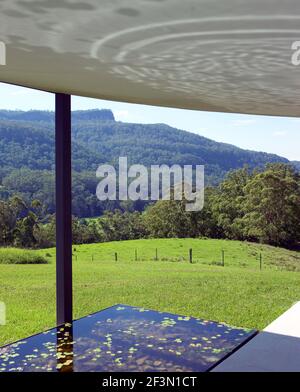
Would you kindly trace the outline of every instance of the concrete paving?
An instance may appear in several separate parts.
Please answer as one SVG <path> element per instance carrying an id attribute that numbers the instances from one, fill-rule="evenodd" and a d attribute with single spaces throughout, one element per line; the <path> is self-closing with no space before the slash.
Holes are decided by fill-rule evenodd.
<path id="1" fill-rule="evenodd" d="M 236 352 L 211 371 L 213 372 L 300 372 L 300 302 L 296 302 L 292 307 Z"/>

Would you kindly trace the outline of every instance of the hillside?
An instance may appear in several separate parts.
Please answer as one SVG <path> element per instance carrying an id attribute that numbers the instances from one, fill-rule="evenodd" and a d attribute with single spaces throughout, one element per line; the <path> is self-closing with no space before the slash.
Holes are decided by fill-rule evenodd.
<path id="1" fill-rule="evenodd" d="M 227 171 L 241 167 L 246 164 L 252 167 L 264 166 L 267 162 L 287 162 L 287 159 L 271 154 L 244 150 L 231 145 L 217 142 L 192 133 L 176 129 L 163 124 L 135 124 L 116 122 L 112 112 L 108 110 L 92 110 L 88 111 L 76 111 L 72 113 L 73 135 L 73 163 L 75 171 L 92 170 L 101 162 L 115 162 L 119 156 L 127 156 L 132 163 L 140 163 L 148 166 L 152 164 L 205 164 L 207 173 L 214 182 L 222 178 Z M 0 160 L 1 166 L 8 166 L 12 168 L 26 167 L 32 169 L 43 169 L 52 170 L 54 162 L 54 114 L 50 112 L 32 111 L 27 112 L 13 111 L 0 111 L 0 133 L 1 139 Z"/>
<path id="2" fill-rule="evenodd" d="M 295 168 L 299 171 L 300 171 L 300 161 L 291 161 L 291 162 Z"/>
<path id="3" fill-rule="evenodd" d="M 105 162 L 115 164 L 120 156 L 127 156 L 130 163 L 138 163 L 146 165 L 156 164 L 205 165 L 206 177 L 206 184 L 216 185 L 222 180 L 228 171 L 248 165 L 250 168 L 261 167 L 270 162 L 288 162 L 287 159 L 272 154 L 244 150 L 229 144 L 219 143 L 195 134 L 170 127 L 163 124 L 135 124 L 116 122 L 111 110 L 91 110 L 87 111 L 76 111 L 72 113 L 73 138 L 74 198 L 80 193 L 81 203 L 88 204 L 87 208 L 83 207 L 78 209 L 78 214 L 88 216 L 98 213 L 99 205 L 94 195 L 97 181 L 95 171 L 98 165 Z M 0 197 L 5 198 L 16 192 L 21 193 L 25 199 L 38 198 L 47 203 L 49 211 L 53 211 L 53 202 L 49 201 L 49 193 L 53 193 L 54 145 L 54 112 L 32 111 L 27 112 L 17 111 L 7 111 L 1 110 L 0 115 L 0 178 L 2 185 L 0 189 Z"/>
<path id="4" fill-rule="evenodd" d="M 123 241 L 101 244 L 79 245 L 73 246 L 74 308 L 74 319 L 119 303 L 218 321 L 241 327 L 263 328 L 290 307 L 300 297 L 299 272 L 285 271 L 287 265 L 296 267 L 299 263 L 299 253 L 262 245 L 233 241 L 202 240 L 194 239 L 152 239 L 154 240 Z M 28 251 L 48 258 L 49 264 L 31 265 L 10 265 L 0 264 L 0 274 L 5 285 L 0 285 L 0 297 L 7 305 L 7 324 L 1 327 L 0 345 L 25 337 L 55 325 L 55 249 Z M 222 248 L 225 249 L 225 267 L 213 263 L 219 261 Z M 192 247 L 195 258 L 193 265 L 188 262 L 188 251 Z M 260 272 L 258 258 L 259 251 L 263 254 L 263 266 Z M 156 247 L 158 251 L 158 261 L 154 260 Z M 118 263 L 114 259 L 114 252 L 118 252 Z M 135 249 L 139 258 L 135 262 Z"/>

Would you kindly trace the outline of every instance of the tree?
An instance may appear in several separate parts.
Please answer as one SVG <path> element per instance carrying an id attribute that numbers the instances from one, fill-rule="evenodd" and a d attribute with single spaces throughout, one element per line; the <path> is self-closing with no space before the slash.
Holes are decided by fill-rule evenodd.
<path id="1" fill-rule="evenodd" d="M 194 212 L 186 212 L 185 207 L 187 201 L 169 200 L 160 200 L 146 210 L 144 217 L 145 225 L 148 229 L 151 237 L 160 238 L 174 238 L 172 237 L 185 238 L 192 237 L 197 235 L 197 221 L 193 217 Z"/>
<path id="2" fill-rule="evenodd" d="M 245 195 L 245 187 L 252 176 L 247 167 L 229 173 L 224 181 L 220 185 L 217 190 L 216 194 L 212 203 L 212 207 L 213 215 L 221 232 L 223 232 L 224 237 L 231 239 L 243 239 L 243 235 L 240 228 L 239 223 L 240 219 L 244 216 L 244 211 L 243 206 Z"/>
<path id="3" fill-rule="evenodd" d="M 16 225 L 17 221 L 22 214 L 26 214 L 27 207 L 23 200 L 19 196 L 15 196 L 6 201 L 0 201 L 0 245 L 12 245 L 14 238 L 14 232 Z"/>
<path id="4" fill-rule="evenodd" d="M 203 237 L 218 238 L 222 238 L 224 235 L 222 227 L 219 226 L 215 215 L 213 211 L 214 202 L 218 194 L 217 189 L 213 187 L 207 187 L 205 190 L 205 195 L 204 206 L 203 210 L 197 212 L 192 215 L 191 219 L 196 221 L 197 230 L 196 231 L 196 236 Z"/>
<path id="5" fill-rule="evenodd" d="M 39 223 L 34 227 L 33 232 L 34 237 L 36 241 L 36 246 L 39 248 L 47 248 L 55 246 L 55 238 L 56 240 L 55 229 L 56 225 L 55 224 L 55 215 L 50 216 L 50 217 L 48 222 L 43 224 Z"/>
<path id="6" fill-rule="evenodd" d="M 103 217 L 98 219 L 102 241 L 110 241 L 127 240 L 143 238 L 147 236 L 147 230 L 143 220 L 141 214 L 137 212 L 130 213 L 126 211 L 122 212 L 117 209 L 114 213 L 110 212 L 106 212 Z"/>
<path id="7" fill-rule="evenodd" d="M 36 239 L 34 235 L 34 228 L 37 224 L 38 220 L 37 216 L 31 211 L 29 211 L 27 216 L 17 221 L 16 226 L 14 232 L 14 245 L 20 247 L 34 247 L 36 243 Z"/>
<path id="8" fill-rule="evenodd" d="M 212 212 L 212 205 L 216 192 L 214 188 L 208 187 L 205 191 L 204 207 L 201 211 L 187 212 L 186 207 L 187 201 L 185 200 L 183 194 L 183 200 L 163 200 L 157 201 L 154 205 L 149 207 L 143 215 L 144 220 L 150 236 L 155 238 L 192 238 L 209 236 L 207 237 L 219 237 L 221 236 L 219 227 L 217 226 L 217 222 Z"/>
<path id="9" fill-rule="evenodd" d="M 244 215 L 240 220 L 240 224 L 244 235 L 247 239 L 256 240 L 273 245 L 288 246 L 296 245 L 300 238 L 300 176 L 290 165 L 280 164 L 269 164 L 264 172 L 257 174 L 250 179 L 244 189 L 245 194 L 244 201 L 242 208 Z"/>

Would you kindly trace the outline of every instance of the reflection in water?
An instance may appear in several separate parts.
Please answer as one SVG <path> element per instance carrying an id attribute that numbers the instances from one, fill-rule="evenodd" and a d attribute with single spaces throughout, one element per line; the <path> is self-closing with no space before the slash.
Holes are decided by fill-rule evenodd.
<path id="1" fill-rule="evenodd" d="M 0 371 L 63 371 L 171 371 L 206 371 L 227 355 L 254 335 L 255 331 L 233 328 L 224 324 L 193 318 L 152 311 L 140 308 L 118 305 L 73 322 L 72 326 L 68 324 L 15 343 L 0 349 Z"/>
<path id="2" fill-rule="evenodd" d="M 73 370 L 73 328 L 72 324 L 66 324 L 62 327 L 57 329 L 57 340 L 56 344 L 57 354 L 56 352 L 57 358 L 57 362 L 56 369 L 62 372 L 72 372 Z"/>
<path id="3" fill-rule="evenodd" d="M 156 23 L 125 29 L 106 36 L 92 44 L 91 57 L 111 63 L 110 73 L 134 83 L 149 86 L 153 89 L 173 94 L 185 95 L 190 98 L 197 99 L 201 96 L 205 96 L 205 102 L 213 106 L 223 107 L 230 111 L 242 111 L 246 106 L 248 111 L 257 111 L 262 104 L 272 112 L 275 103 L 295 106 L 299 98 L 299 93 L 293 84 L 287 83 L 284 76 L 298 71 L 292 68 L 288 59 L 290 55 L 290 44 L 300 32 L 299 25 L 299 15 L 273 15 L 261 16 L 242 15 L 238 16 L 225 16 L 173 21 L 164 23 Z"/>

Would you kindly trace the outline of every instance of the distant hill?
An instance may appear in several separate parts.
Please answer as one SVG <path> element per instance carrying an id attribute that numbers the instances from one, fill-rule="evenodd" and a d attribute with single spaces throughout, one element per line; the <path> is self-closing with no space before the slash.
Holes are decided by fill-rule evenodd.
<path id="1" fill-rule="evenodd" d="M 300 161 L 291 161 L 291 162 L 295 168 L 299 171 L 300 171 Z"/>
<path id="2" fill-rule="evenodd" d="M 39 122 L 54 122 L 54 112 L 48 111 L 39 111 L 35 110 L 27 111 L 18 111 L 0 110 L 0 120 L 30 121 Z M 100 110 L 97 109 L 93 110 L 81 110 L 72 112 L 73 120 L 78 121 L 82 120 L 111 121 L 115 120 L 114 116 L 111 110 L 105 109 Z"/>
<path id="3" fill-rule="evenodd" d="M 97 181 L 95 171 L 98 165 L 105 162 L 115 164 L 120 156 L 127 156 L 130 164 L 139 163 L 148 166 L 152 164 L 169 164 L 191 165 L 201 164 L 205 165 L 206 179 L 207 184 L 216 185 L 222 180 L 228 171 L 247 165 L 251 168 L 262 167 L 271 162 L 290 162 L 286 159 L 273 154 L 244 150 L 229 144 L 219 143 L 201 136 L 162 124 L 135 124 L 116 122 L 111 110 L 89 110 L 72 112 L 73 162 L 74 177 L 79 188 L 74 193 L 74 198 L 80 203 L 86 206 L 77 209 L 77 214 L 81 216 L 97 214 L 100 207 L 94 195 Z M 50 211 L 54 209 L 54 200 L 50 203 L 47 199 L 45 192 L 54 192 L 49 187 L 53 180 L 54 158 L 54 113 L 47 111 L 8 111 L 0 110 L 0 177 L 2 185 L 0 189 L 0 197 L 4 198 L 15 192 L 19 192 L 28 199 L 37 197 L 51 204 Z M 43 189 L 47 182 L 47 190 Z"/>

